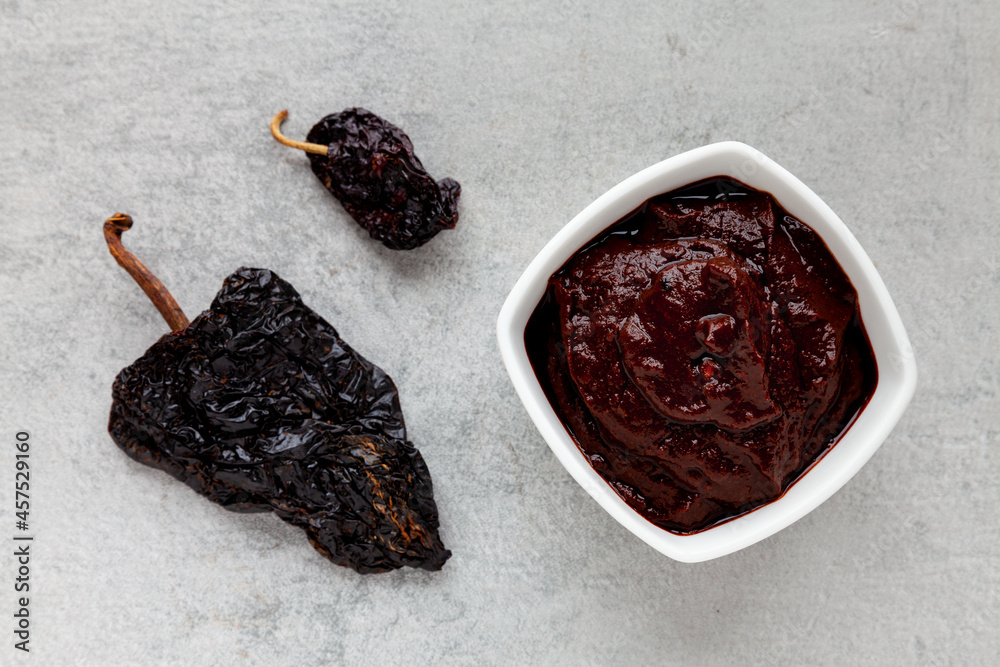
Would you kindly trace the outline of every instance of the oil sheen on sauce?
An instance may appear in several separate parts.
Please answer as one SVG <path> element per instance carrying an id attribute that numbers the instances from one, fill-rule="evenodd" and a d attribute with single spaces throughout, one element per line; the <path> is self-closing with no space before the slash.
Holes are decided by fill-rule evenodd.
<path id="1" fill-rule="evenodd" d="M 587 244 L 550 278 L 547 291 L 529 321 L 524 334 L 530 360 L 552 406 L 590 464 L 628 505 L 655 525 L 680 535 L 700 531 L 778 498 L 834 444 L 868 402 L 877 382 L 877 366 L 859 314 L 856 290 L 817 233 L 784 211 L 771 196 L 728 178 L 715 177 L 651 199 Z"/>

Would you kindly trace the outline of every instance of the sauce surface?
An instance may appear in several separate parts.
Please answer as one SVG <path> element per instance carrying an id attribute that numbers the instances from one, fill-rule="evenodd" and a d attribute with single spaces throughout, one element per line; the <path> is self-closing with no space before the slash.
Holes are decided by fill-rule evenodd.
<path id="1" fill-rule="evenodd" d="M 860 317 L 855 289 L 818 234 L 780 208 L 771 195 L 719 176 L 651 199 L 587 244 L 550 278 L 547 293 L 535 310 L 524 332 L 530 360 L 551 404 L 589 462 L 623 500 L 653 524 L 680 535 L 705 529 L 776 499 L 838 439 L 870 399 L 878 379 L 875 360 Z"/>

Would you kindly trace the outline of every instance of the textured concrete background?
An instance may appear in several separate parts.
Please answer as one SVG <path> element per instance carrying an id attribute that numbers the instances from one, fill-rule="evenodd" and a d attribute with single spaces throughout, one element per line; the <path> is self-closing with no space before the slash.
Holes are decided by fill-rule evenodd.
<path id="1" fill-rule="evenodd" d="M 12 650 L 13 549 L 0 552 L 0 664 L 80 664 L 761 664 L 794 663 L 998 664 L 1000 620 L 1000 400 L 997 185 L 1000 180 L 1000 13 L 994 0 L 853 0 L 810 7 L 797 2 L 557 2 L 540 9 L 521 2 L 295 2 L 249 8 L 242 3 L 79 3 L 0 0 L 0 443 L 0 544 L 13 544 L 13 434 L 24 427 L 32 433 L 32 655 Z M 520 406 L 496 353 L 493 322 L 505 295 L 529 260 L 562 225 L 605 189 L 657 160 L 727 138 L 749 142 L 800 177 L 838 212 L 871 255 L 895 299 L 916 350 L 921 381 L 908 413 L 872 461 L 830 501 L 782 533 L 735 555 L 695 566 L 672 562 L 631 536 L 587 497 L 558 464 Z M 444 539 L 455 555 L 440 574 L 407 571 L 365 578 L 324 561 L 295 529 L 270 516 L 226 513 L 163 474 L 127 460 L 105 433 L 112 378 L 166 331 L 165 324 L 104 248 L 100 222 L 119 209 L 137 219 L 125 242 L 161 277 L 191 317 L 207 306 L 226 275 L 240 265 L 267 266 L 285 278 L 362 353 L 388 371 L 399 386 L 410 432 L 433 471 Z M 359 104 L 404 127 L 435 177 L 453 176 L 463 184 L 460 224 L 419 250 L 398 254 L 370 241 L 311 175 L 304 156 L 275 144 L 266 127 L 276 110 L 290 108 L 287 134 L 302 136 L 320 116 Z"/>

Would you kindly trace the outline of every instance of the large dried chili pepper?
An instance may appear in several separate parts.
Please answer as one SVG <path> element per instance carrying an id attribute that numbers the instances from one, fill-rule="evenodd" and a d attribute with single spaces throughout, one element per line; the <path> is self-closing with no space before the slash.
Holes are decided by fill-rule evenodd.
<path id="1" fill-rule="evenodd" d="M 164 286 L 121 244 L 121 233 L 132 226 L 131 217 L 118 213 L 103 224 L 110 252 L 146 291 L 174 331 L 165 335 L 134 363 L 121 371 L 114 384 L 109 432 L 119 447 L 135 460 L 167 472 L 226 509 L 244 512 L 272 511 L 282 519 L 304 529 L 314 547 L 330 560 L 365 574 L 407 566 L 438 571 L 450 555 L 441 542 L 430 474 L 419 452 L 407 439 L 396 387 L 389 377 L 346 344 L 332 326 L 306 306 L 292 286 L 267 269 L 241 268 L 228 277 L 209 308 L 190 323 Z"/>
<path id="2" fill-rule="evenodd" d="M 421 164 L 407 135 L 397 127 L 365 109 L 354 108 L 322 118 L 308 133 L 306 142 L 292 141 L 280 132 L 281 123 L 287 118 L 287 111 L 279 112 L 271 122 L 272 135 L 282 144 L 305 151 L 310 159 L 312 170 L 323 184 L 342 204 L 347 212 L 375 239 L 392 249 L 411 249 L 424 244 L 442 230 L 454 228 L 457 222 L 457 202 L 462 188 L 455 180 L 448 178 L 435 182 Z"/>

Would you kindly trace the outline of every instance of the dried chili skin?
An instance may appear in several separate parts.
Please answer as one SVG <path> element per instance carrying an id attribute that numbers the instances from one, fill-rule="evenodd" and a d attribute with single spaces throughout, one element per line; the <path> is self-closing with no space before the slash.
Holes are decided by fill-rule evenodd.
<path id="1" fill-rule="evenodd" d="M 120 372 L 114 384 L 109 430 L 116 443 L 134 460 L 165 471 L 228 510 L 247 512 L 272 511 L 284 520 L 304 529 L 314 547 L 330 560 L 363 573 L 383 572 L 406 566 L 438 571 L 450 555 L 438 536 L 439 521 L 429 471 L 417 449 L 408 442 L 397 390 L 389 376 L 351 349 L 330 325 L 306 306 L 292 286 L 268 270 L 241 268 L 228 277 L 209 309 L 183 329 L 165 335 L 138 360 Z"/>
<path id="2" fill-rule="evenodd" d="M 457 204 L 461 189 L 457 182 L 449 177 L 435 183 L 416 156 L 410 138 L 397 127 L 365 109 L 354 108 L 324 117 L 308 133 L 307 142 L 329 146 L 327 156 L 309 154 L 312 170 L 328 190 L 336 196 L 350 215 L 375 239 L 392 249 L 411 249 L 424 244 L 442 230 L 454 228 L 457 222 Z"/>

